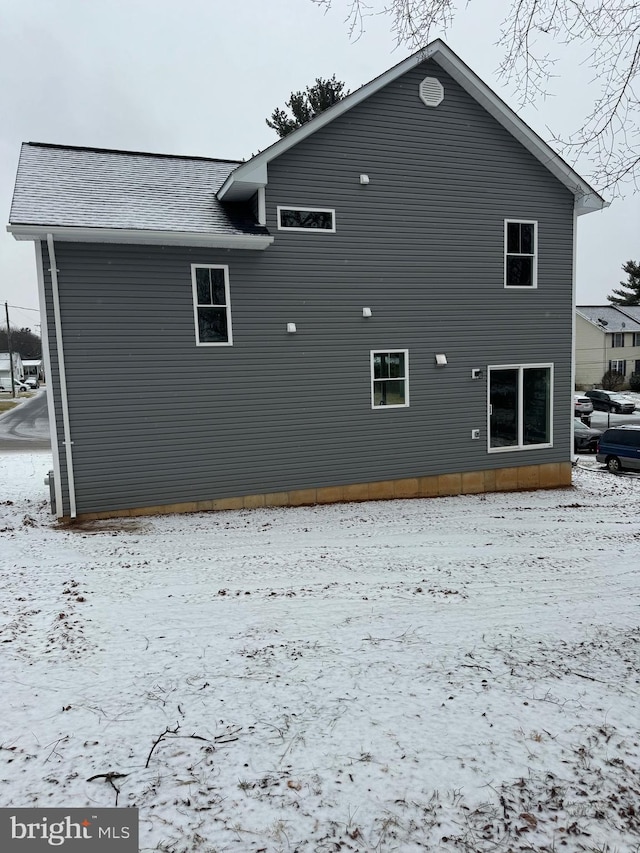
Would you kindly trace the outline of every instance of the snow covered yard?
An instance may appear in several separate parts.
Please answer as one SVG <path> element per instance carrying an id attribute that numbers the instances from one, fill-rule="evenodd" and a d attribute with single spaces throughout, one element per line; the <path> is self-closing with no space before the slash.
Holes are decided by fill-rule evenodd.
<path id="1" fill-rule="evenodd" d="M 542 851 L 640 851 L 640 478 L 603 474 L 591 459 L 575 472 L 575 488 L 557 491 L 130 519 L 60 528 L 47 512 L 42 480 L 51 463 L 47 454 L 0 454 L 0 525 L 2 568 L 0 806 L 138 806 L 141 851 Z"/>

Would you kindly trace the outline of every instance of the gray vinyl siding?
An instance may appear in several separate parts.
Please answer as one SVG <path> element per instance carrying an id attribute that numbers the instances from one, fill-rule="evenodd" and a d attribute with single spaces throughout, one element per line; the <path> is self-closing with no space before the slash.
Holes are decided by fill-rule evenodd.
<path id="1" fill-rule="evenodd" d="M 78 513 L 463 471 L 562 461 L 570 457 L 572 195 L 438 67 L 426 62 L 270 163 L 266 222 L 276 241 L 266 252 L 57 243 L 57 252 Z M 551 449 L 487 453 L 487 365 L 552 362 L 554 366 L 554 441 Z M 190 263 L 229 265 L 234 345 L 230 347 L 195 347 Z M 504 290 L 503 219 L 538 220 L 538 289 Z M 409 350 L 410 407 L 399 409 L 371 410 L 370 350 Z M 335 208 L 337 233 L 327 234 L 277 231 L 276 205 Z M 427 109 L 417 97 L 418 82 L 428 75 L 441 79 L 446 98 L 439 108 Z M 448 366 L 436 368 L 434 353 L 446 352 Z M 471 368 L 482 368 L 481 380 L 471 380 Z M 286 334 L 287 322 L 296 322 L 297 334 Z M 361 172 L 370 176 L 368 187 L 358 183 Z M 481 440 L 470 440 L 473 428 L 481 428 Z M 363 306 L 372 308 L 372 318 L 362 318 Z"/>

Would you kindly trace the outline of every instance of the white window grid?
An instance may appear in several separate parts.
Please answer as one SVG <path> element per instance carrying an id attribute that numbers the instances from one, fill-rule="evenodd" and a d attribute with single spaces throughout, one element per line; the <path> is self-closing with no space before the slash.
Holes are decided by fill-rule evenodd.
<path id="1" fill-rule="evenodd" d="M 510 219 L 504 219 L 504 288 L 512 290 L 531 290 L 537 288 L 538 248 L 538 220 Z M 507 250 L 508 245 L 507 238 L 509 224 L 529 225 L 533 225 L 533 253 L 509 253 Z M 519 285 L 509 285 L 507 282 L 507 259 L 509 256 L 516 257 L 530 257 L 533 259 L 532 264 L 532 284 L 523 286 Z"/>
<path id="2" fill-rule="evenodd" d="M 197 263 L 191 264 L 192 292 L 195 330 L 196 346 L 210 347 L 233 346 L 232 325 L 229 278 L 229 269 L 228 265 Z M 224 274 L 225 304 L 217 305 L 206 304 L 201 306 L 198 302 L 197 289 L 196 269 L 222 269 Z M 198 308 L 211 308 L 212 307 L 225 308 L 226 312 L 227 326 L 227 341 L 207 342 L 201 342 L 199 336 Z"/>

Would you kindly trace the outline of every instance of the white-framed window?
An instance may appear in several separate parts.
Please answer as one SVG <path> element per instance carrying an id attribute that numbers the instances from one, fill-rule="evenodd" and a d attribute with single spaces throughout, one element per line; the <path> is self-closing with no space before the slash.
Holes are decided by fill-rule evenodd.
<path id="1" fill-rule="evenodd" d="M 232 346 L 232 331 L 228 265 L 191 264 L 196 345 L 201 346 Z"/>
<path id="2" fill-rule="evenodd" d="M 626 376 L 626 360 L 609 360 L 609 371 L 614 371 Z"/>
<path id="3" fill-rule="evenodd" d="M 611 344 L 612 348 L 623 348 L 625 344 L 625 336 L 623 332 L 619 332 L 617 333 L 612 333 L 611 338 Z"/>
<path id="4" fill-rule="evenodd" d="M 547 447 L 552 446 L 553 396 L 553 364 L 526 364 L 522 365 L 498 365 L 488 367 L 488 452 L 499 452 Z"/>
<path id="5" fill-rule="evenodd" d="M 312 208 L 288 206 L 277 206 L 277 222 L 279 230 L 300 231 L 322 233 L 336 233 L 335 209 Z"/>
<path id="6" fill-rule="evenodd" d="M 633 334 L 633 346 L 635 347 L 639 347 L 640 345 L 640 333 L 637 332 Z"/>
<path id="7" fill-rule="evenodd" d="M 373 409 L 407 407 L 409 406 L 409 361 L 408 350 L 372 350 L 370 354 L 371 362 L 371 400 Z"/>
<path id="8" fill-rule="evenodd" d="M 505 220 L 504 225 L 504 245 L 505 259 L 504 264 L 505 288 L 518 288 L 529 289 L 537 287 L 537 221 L 527 221 Z"/>

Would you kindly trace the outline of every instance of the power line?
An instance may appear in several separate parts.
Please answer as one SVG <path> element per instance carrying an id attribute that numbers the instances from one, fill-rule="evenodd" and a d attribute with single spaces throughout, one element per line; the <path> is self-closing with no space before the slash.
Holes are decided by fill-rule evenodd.
<path id="1" fill-rule="evenodd" d="M 33 311 L 39 313 L 40 313 L 40 309 L 28 308 L 20 306 L 10 305 L 9 306 L 10 308 L 20 310 Z"/>

